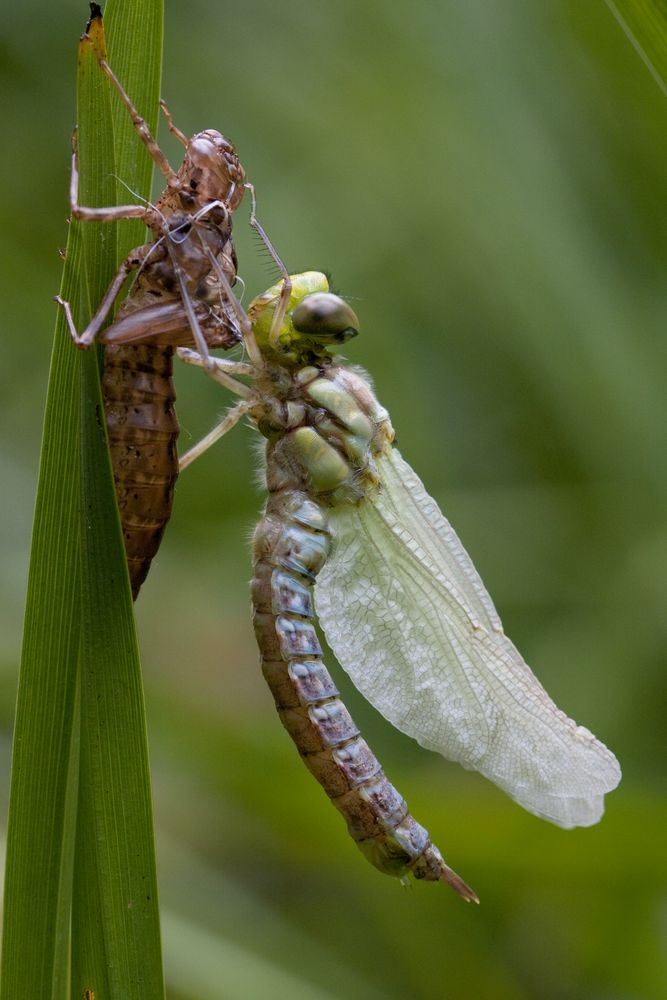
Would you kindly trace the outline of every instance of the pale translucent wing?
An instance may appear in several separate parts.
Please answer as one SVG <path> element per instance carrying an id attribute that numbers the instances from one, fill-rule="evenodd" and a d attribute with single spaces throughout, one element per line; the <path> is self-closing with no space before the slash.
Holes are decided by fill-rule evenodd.
<path id="1" fill-rule="evenodd" d="M 394 448 L 376 460 L 382 488 L 375 497 L 331 511 L 336 540 L 334 551 L 317 580 L 316 603 L 325 634 L 337 658 L 362 693 L 394 725 L 426 747 L 485 775 L 529 811 L 566 828 L 597 823 L 603 812 L 603 795 L 617 786 L 621 772 L 614 755 L 585 728 L 577 725 L 558 709 L 504 633 L 495 608 L 462 544 L 414 472 Z"/>

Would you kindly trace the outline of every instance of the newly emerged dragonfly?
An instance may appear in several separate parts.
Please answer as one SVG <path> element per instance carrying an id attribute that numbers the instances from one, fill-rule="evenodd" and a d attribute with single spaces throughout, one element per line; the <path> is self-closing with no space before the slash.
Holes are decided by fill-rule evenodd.
<path id="1" fill-rule="evenodd" d="M 180 170 L 174 171 L 105 58 L 98 63 L 120 96 L 147 151 L 166 179 L 166 187 L 156 203 L 93 208 L 78 205 L 78 158 L 73 151 L 70 199 L 72 216 L 87 221 L 142 220 L 153 234 L 153 241 L 132 250 L 120 266 L 93 318 L 81 335 L 76 331 L 69 305 L 58 298 L 65 311 L 71 335 L 78 346 L 87 349 L 96 339 L 104 343 L 103 395 L 112 464 L 133 595 L 136 600 L 170 516 L 178 467 L 176 444 L 179 427 L 174 409 L 173 350 L 178 345 L 193 344 L 207 356 L 209 348 L 235 346 L 241 337 L 222 291 L 220 275 L 232 286 L 236 280 L 237 262 L 232 237 L 232 213 L 239 207 L 246 187 L 244 171 L 232 144 L 215 130 L 204 130 L 188 140 L 174 124 L 164 102 L 162 106 L 170 130 L 186 148 Z M 135 271 L 136 277 L 112 324 L 103 327 L 128 276 Z M 263 233 L 254 219 L 254 192 L 251 223 Z"/>
<path id="2" fill-rule="evenodd" d="M 328 351 L 358 333 L 358 320 L 349 305 L 329 292 L 325 275 L 309 272 L 294 276 L 286 312 L 282 305 L 280 282 L 255 300 L 240 321 L 251 365 L 223 362 L 214 377 L 243 398 L 212 433 L 181 460 L 183 468 L 246 414 L 266 439 L 267 506 L 254 536 L 253 619 L 264 671 L 282 720 L 306 764 L 346 820 L 350 833 L 369 861 L 386 874 L 446 881 L 468 901 L 478 897 L 448 866 L 389 781 L 349 715 L 324 664 L 315 626 L 317 616 L 334 654 L 359 689 L 389 721 L 423 745 L 484 774 L 528 810 L 563 827 L 588 826 L 601 819 L 604 797 L 621 779 L 616 757 L 584 727 L 578 726 L 555 705 L 503 631 L 496 609 L 462 544 L 418 478 L 393 446 L 394 434 L 388 414 L 375 397 L 369 380 Z M 195 352 L 180 349 L 178 354 L 191 364 L 204 364 Z M 252 376 L 251 387 L 232 376 Z"/>

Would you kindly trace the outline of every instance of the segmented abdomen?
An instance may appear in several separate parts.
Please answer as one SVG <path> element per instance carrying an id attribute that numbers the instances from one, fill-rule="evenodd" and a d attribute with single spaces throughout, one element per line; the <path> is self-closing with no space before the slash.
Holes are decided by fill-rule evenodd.
<path id="1" fill-rule="evenodd" d="M 178 458 L 176 448 L 179 426 L 173 404 L 175 399 L 172 377 L 172 349 L 163 345 L 158 347 L 146 343 L 134 346 L 106 345 L 103 381 L 103 391 L 110 452 L 133 597 L 135 599 L 146 577 L 171 513 L 175 483 L 178 475 Z"/>
<path id="2" fill-rule="evenodd" d="M 313 584 L 331 549 L 331 537 L 326 509 L 300 491 L 277 491 L 270 494 L 267 507 L 253 538 L 254 572 L 252 587 L 255 631 L 262 659 L 262 670 L 274 696 L 279 715 L 309 769 L 346 820 L 350 834 L 367 858 L 383 872 L 399 876 L 411 872 L 416 878 L 452 881 L 462 894 L 471 892 L 444 862 L 425 829 L 410 815 L 406 802 L 390 782 L 341 701 L 335 685 L 322 660 L 322 652 L 314 626 Z"/>

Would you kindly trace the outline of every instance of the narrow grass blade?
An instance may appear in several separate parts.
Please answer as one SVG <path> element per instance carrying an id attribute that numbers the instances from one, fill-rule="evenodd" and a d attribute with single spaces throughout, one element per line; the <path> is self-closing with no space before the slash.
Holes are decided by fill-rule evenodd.
<path id="1" fill-rule="evenodd" d="M 1 996 L 5 1000 L 23 997 L 80 998 L 88 988 L 98 998 L 157 1000 L 163 993 L 150 791 L 142 691 L 130 596 L 104 430 L 95 352 L 76 353 L 59 315 L 48 392 L 29 581 L 17 711 L 8 838 Z M 104 46 L 102 22 L 95 18 L 80 51 L 78 140 L 81 163 L 80 200 L 84 205 L 116 203 L 114 150 L 127 132 L 120 123 L 113 134 L 109 85 L 98 68 L 96 52 Z M 162 17 L 161 2 L 110 3 L 116 48 L 133 64 L 134 97 L 155 129 L 159 83 Z M 114 227 L 71 224 L 61 296 L 71 302 L 77 324 L 83 325 L 118 263 Z M 134 192 L 149 197 L 151 164 L 147 156 L 134 173 L 126 163 Z M 144 239 L 140 231 L 123 235 L 129 243 Z"/>
<path id="2" fill-rule="evenodd" d="M 606 0 L 608 6 L 632 45 L 663 93 L 667 98 L 667 9 L 663 0 Z"/>
<path id="3" fill-rule="evenodd" d="M 81 753 L 72 919 L 72 994 L 78 997 L 85 987 L 114 1000 L 158 998 L 164 995 L 150 789 L 143 697 L 130 596 L 105 435 L 100 425 L 101 401 L 95 361 L 87 358 L 82 362 L 81 397 L 81 584 Z M 127 165 L 127 150 L 138 144 L 127 115 L 112 121 L 110 87 L 97 66 L 97 56 L 106 54 L 102 19 L 94 17 L 80 50 L 79 122 L 82 160 L 85 153 L 91 174 L 91 197 L 97 205 L 117 149 L 126 151 L 122 161 Z M 150 60 L 154 73 L 137 78 L 138 104 L 158 109 L 161 32 L 154 33 L 155 17 L 136 23 L 136 7 L 111 3 L 112 25 L 121 50 L 140 68 L 144 54 L 157 46 L 157 57 Z M 109 262 L 107 248 L 96 241 L 85 258 L 92 263 L 88 276 L 92 306 L 100 297 L 96 267 L 101 255 L 106 276 L 114 271 L 117 261 Z M 150 196 L 151 163 L 142 149 L 129 183 L 140 197 Z M 96 229 L 86 224 L 83 235 L 95 241 Z M 119 257 L 127 251 L 125 246 L 117 248 Z"/>
<path id="4" fill-rule="evenodd" d="M 79 643 L 78 502 L 79 447 L 77 385 L 77 361 L 62 320 L 59 316 L 51 366 L 33 536 L 14 738 L 5 884 L 1 1000 L 14 1000 L 18 997 L 63 997 L 63 992 L 50 992 L 52 983 L 60 990 L 63 980 L 55 973 L 57 939 L 61 958 L 63 949 L 63 916 L 68 922 L 72 886 L 60 880 L 68 867 L 66 853 L 72 849 L 64 840 L 76 682 Z M 68 258 L 62 286 L 63 297 L 74 298 L 79 291 L 74 269 L 80 257 L 80 240 L 74 227 L 68 242 Z"/>

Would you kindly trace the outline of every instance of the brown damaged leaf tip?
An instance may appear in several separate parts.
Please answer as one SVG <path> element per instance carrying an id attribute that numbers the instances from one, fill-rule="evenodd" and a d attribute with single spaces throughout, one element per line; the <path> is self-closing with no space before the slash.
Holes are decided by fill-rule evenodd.
<path id="1" fill-rule="evenodd" d="M 91 1 L 90 5 L 90 16 L 86 26 L 86 31 L 87 33 L 90 29 L 93 21 L 97 19 L 102 20 L 102 10 L 99 4 Z"/>
<path id="2" fill-rule="evenodd" d="M 445 870 L 441 876 L 441 880 L 444 881 L 467 902 L 472 902 L 479 904 L 480 900 L 476 893 L 451 869 L 445 866 Z"/>
<path id="3" fill-rule="evenodd" d="M 92 2 L 90 4 L 91 14 L 86 26 L 85 33 L 81 36 L 80 43 L 81 47 L 90 44 L 96 51 L 97 59 L 106 58 L 106 43 L 102 11 L 99 4 Z"/>

